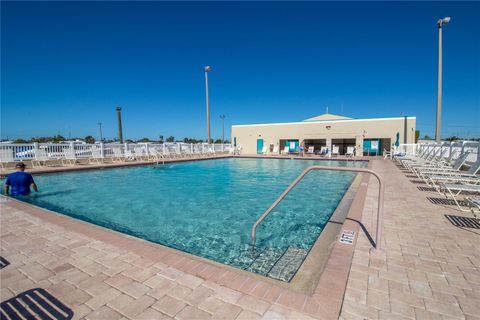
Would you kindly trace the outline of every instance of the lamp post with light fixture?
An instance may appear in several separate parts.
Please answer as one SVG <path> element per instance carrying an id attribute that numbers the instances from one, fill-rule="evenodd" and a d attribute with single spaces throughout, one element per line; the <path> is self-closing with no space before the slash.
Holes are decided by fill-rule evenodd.
<path id="1" fill-rule="evenodd" d="M 450 16 L 437 20 L 438 32 L 438 73 L 437 96 L 437 105 L 436 122 L 436 126 L 435 137 L 436 143 L 441 143 L 441 123 L 442 101 L 442 30 L 443 26 L 448 24 L 451 20 Z"/>
<path id="2" fill-rule="evenodd" d="M 207 65 L 204 70 L 205 72 L 206 92 L 206 110 L 207 124 L 207 128 L 208 136 L 207 143 L 211 144 L 211 140 L 210 121 L 210 104 L 209 97 L 208 78 L 208 71 L 209 73 L 212 69 L 211 67 Z"/>

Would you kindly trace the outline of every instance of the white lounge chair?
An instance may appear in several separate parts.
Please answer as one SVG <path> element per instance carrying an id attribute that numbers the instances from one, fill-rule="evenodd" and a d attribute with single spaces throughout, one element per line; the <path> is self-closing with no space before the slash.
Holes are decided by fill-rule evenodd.
<path id="1" fill-rule="evenodd" d="M 462 192 L 475 193 L 480 194 L 480 185 L 474 184 L 450 184 L 446 183 L 441 186 L 444 191 L 445 196 L 448 198 L 448 195 L 453 199 L 458 208 L 462 211 L 471 211 L 469 210 L 463 209 L 460 205 L 457 198 Z"/>
<path id="2" fill-rule="evenodd" d="M 279 153 L 279 149 L 278 145 L 275 145 L 273 148 L 273 152 L 271 153 L 275 154 L 278 154 Z"/>
<path id="3" fill-rule="evenodd" d="M 475 215 L 475 212 L 480 212 L 480 197 L 466 197 L 465 200 L 467 203 L 473 214 L 474 213 Z M 476 218 L 476 215 L 475 216 Z"/>
<path id="4" fill-rule="evenodd" d="M 262 154 L 264 155 L 267 154 L 267 147 L 265 146 L 263 146 L 261 153 Z"/>
<path id="5" fill-rule="evenodd" d="M 438 183 L 451 183 L 458 182 L 463 183 L 480 184 L 480 177 L 476 175 L 480 169 L 480 159 L 475 163 L 471 165 L 468 171 L 441 171 L 432 173 L 426 172 L 421 172 L 421 176 L 424 181 L 428 184 L 435 187 L 438 191 Z"/>
<path id="6" fill-rule="evenodd" d="M 290 150 L 289 146 L 285 146 L 283 150 L 282 154 L 289 154 L 290 152 Z"/>
<path id="7" fill-rule="evenodd" d="M 412 167 L 412 171 L 420 178 L 425 175 L 431 175 L 441 173 L 446 173 L 451 172 L 456 173 L 460 173 L 460 168 L 464 165 L 469 154 L 469 152 L 465 152 L 465 153 L 461 155 L 453 162 L 452 166 L 443 165 L 435 166 L 430 166 Z"/>

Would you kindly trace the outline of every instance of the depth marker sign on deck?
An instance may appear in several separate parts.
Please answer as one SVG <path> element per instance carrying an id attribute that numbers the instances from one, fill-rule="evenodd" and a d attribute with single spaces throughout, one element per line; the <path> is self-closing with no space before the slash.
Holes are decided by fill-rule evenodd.
<path id="1" fill-rule="evenodd" d="M 347 230 L 343 230 L 343 231 L 339 240 L 340 244 L 341 243 L 352 245 L 355 238 L 355 232 L 353 231 Z"/>

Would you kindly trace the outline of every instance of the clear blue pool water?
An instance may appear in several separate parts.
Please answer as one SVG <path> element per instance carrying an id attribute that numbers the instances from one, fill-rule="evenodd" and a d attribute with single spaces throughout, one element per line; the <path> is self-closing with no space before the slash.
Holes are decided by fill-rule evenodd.
<path id="1" fill-rule="evenodd" d="M 245 269 L 251 261 L 247 258 L 250 247 L 252 225 L 298 175 L 305 168 L 311 165 L 366 166 L 365 162 L 348 162 L 344 161 L 230 158 L 173 164 L 168 164 L 161 168 L 145 167 L 136 167 L 41 175 L 34 177 L 41 191 L 22 200 L 73 217 L 226 264 Z M 292 247 L 309 250 L 321 232 L 354 178 L 354 173 L 326 171 L 315 171 L 308 174 L 257 229 L 257 248 L 270 248 L 282 250 Z"/>

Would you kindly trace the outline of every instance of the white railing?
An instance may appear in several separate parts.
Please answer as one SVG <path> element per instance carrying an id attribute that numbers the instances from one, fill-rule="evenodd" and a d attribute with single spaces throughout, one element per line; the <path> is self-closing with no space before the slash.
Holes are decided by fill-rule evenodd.
<path id="1" fill-rule="evenodd" d="M 56 160 L 66 159 L 65 154 L 73 155 L 79 159 L 88 159 L 93 157 L 98 154 L 103 158 L 124 156 L 127 154 L 135 156 L 136 152 L 138 156 L 141 151 L 143 156 L 147 156 L 159 153 L 165 155 L 172 155 L 176 156 L 200 154 L 206 154 L 211 155 L 215 154 L 230 153 L 232 149 L 231 145 L 227 144 L 210 144 L 202 143 L 198 144 L 180 143 L 166 143 L 162 144 L 154 143 L 126 143 L 122 144 L 116 143 L 110 143 L 106 144 L 102 143 L 93 144 L 75 143 L 39 143 L 21 144 L 5 143 L 0 144 L 0 161 L 3 163 L 34 160 L 38 160 L 39 155 L 45 156 L 49 159 Z M 92 153 L 92 148 L 95 148 L 94 153 Z"/>
<path id="2" fill-rule="evenodd" d="M 455 142 L 430 143 L 418 144 L 400 144 L 400 146 L 394 148 L 394 154 L 403 154 L 414 155 L 419 154 L 445 158 L 445 160 L 454 160 L 464 153 L 468 152 L 468 156 L 466 162 L 468 166 L 480 160 L 480 142 L 476 141 L 457 141 Z"/>

